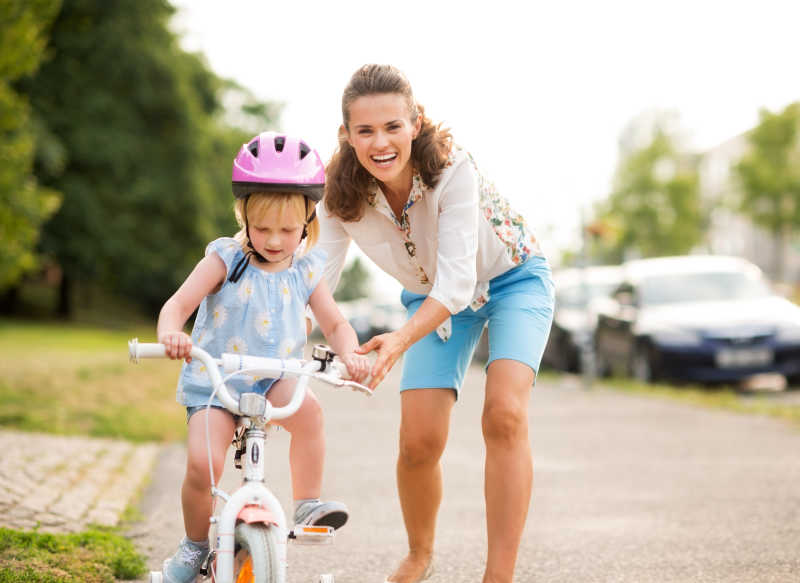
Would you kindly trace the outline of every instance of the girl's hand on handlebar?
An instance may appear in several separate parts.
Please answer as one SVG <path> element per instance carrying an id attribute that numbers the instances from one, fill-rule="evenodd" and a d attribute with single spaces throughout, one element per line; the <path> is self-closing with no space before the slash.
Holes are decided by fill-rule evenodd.
<path id="1" fill-rule="evenodd" d="M 341 355 L 339 355 L 339 359 L 344 363 L 346 367 L 351 380 L 360 383 L 366 379 L 369 374 L 370 368 L 370 364 L 369 359 L 365 356 L 354 352 Z"/>
<path id="2" fill-rule="evenodd" d="M 159 337 L 159 342 L 165 346 L 167 356 L 172 359 L 179 359 L 184 358 L 188 364 L 191 360 L 190 354 L 192 347 L 192 341 L 190 336 L 184 332 L 180 331 L 166 332 Z"/>
<path id="3" fill-rule="evenodd" d="M 356 350 L 360 354 L 366 354 L 376 349 L 378 354 L 371 371 L 371 379 L 369 385 L 369 389 L 374 389 L 383 379 L 397 361 L 409 347 L 408 339 L 404 335 L 397 331 L 375 336 Z"/>

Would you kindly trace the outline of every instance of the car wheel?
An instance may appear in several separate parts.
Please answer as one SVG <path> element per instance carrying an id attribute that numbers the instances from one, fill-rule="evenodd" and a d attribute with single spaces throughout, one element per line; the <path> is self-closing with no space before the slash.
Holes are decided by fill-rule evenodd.
<path id="1" fill-rule="evenodd" d="M 642 383 L 648 383 L 654 380 L 652 364 L 650 354 L 646 346 L 642 345 L 637 345 L 634 351 L 630 367 L 633 378 Z"/>
<path id="2" fill-rule="evenodd" d="M 608 361 L 598 348 L 597 343 L 595 343 L 593 358 L 594 373 L 597 378 L 607 378 L 611 376 L 611 367 Z"/>
<path id="3" fill-rule="evenodd" d="M 582 361 L 583 359 L 581 346 L 572 339 L 566 336 L 563 342 L 564 366 L 565 371 L 573 373 L 578 373 L 582 372 Z"/>
<path id="4" fill-rule="evenodd" d="M 561 372 L 570 372 L 569 340 L 567 335 L 564 333 L 560 333 L 555 344 L 556 348 L 554 362 L 554 368 Z"/>

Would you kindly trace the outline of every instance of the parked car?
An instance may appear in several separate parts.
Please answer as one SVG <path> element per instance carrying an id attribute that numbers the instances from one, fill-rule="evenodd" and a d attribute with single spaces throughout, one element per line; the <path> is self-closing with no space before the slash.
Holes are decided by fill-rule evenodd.
<path id="1" fill-rule="evenodd" d="M 595 340 L 597 361 L 600 372 L 622 372 L 643 381 L 665 378 L 703 382 L 736 382 L 760 373 L 780 373 L 793 380 L 800 376 L 800 307 L 773 293 L 757 266 L 739 258 L 718 256 L 681 256 L 630 261 L 623 266 L 623 280 L 613 293 L 610 301 L 599 310 Z"/>
<path id="2" fill-rule="evenodd" d="M 597 319 L 596 312 L 600 303 L 606 300 L 621 281 L 622 272 L 619 266 L 591 266 L 583 269 L 572 268 L 556 271 L 553 276 L 556 293 L 555 309 L 550 336 L 542 360 L 543 365 L 549 366 L 561 371 L 576 372 L 580 371 L 582 344 L 592 342 Z"/>

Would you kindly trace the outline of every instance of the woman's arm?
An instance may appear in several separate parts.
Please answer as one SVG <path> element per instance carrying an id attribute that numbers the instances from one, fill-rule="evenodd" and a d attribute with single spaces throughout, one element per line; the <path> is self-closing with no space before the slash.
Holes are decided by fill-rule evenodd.
<path id="1" fill-rule="evenodd" d="M 369 372 L 369 363 L 365 357 L 356 353 L 359 345 L 356 333 L 348 321 L 344 318 L 335 302 L 324 277 L 317 285 L 309 298 L 309 305 L 327 341 L 347 367 L 350 377 L 357 382 L 362 382 Z"/>
<path id="2" fill-rule="evenodd" d="M 434 330 L 451 315 L 448 309 L 440 302 L 434 298 L 428 297 L 423 302 L 415 314 L 398 330 L 373 337 L 357 351 L 361 354 L 365 354 L 373 350 L 377 350 L 378 354 L 371 371 L 370 388 L 374 389 L 391 369 L 403 353 L 414 343 Z"/>
<path id="3" fill-rule="evenodd" d="M 467 307 L 472 300 L 477 280 L 477 257 L 479 237 L 480 206 L 478 177 L 469 159 L 464 159 L 447 178 L 447 182 L 443 184 L 438 203 L 436 275 L 429 296 L 438 300 L 454 315 Z"/>
<path id="4" fill-rule="evenodd" d="M 211 253 L 201 260 L 180 287 L 165 303 L 160 312 L 157 327 L 157 333 L 158 341 L 165 345 L 167 356 L 174 359 L 185 358 L 189 361 L 188 355 L 192 347 L 191 338 L 182 330 L 187 320 L 206 296 L 217 291 L 221 286 L 227 273 L 226 265 L 216 253 Z"/>
<path id="5" fill-rule="evenodd" d="M 323 275 L 331 293 L 335 290 L 338 284 L 346 258 L 351 239 L 349 235 L 336 217 L 328 214 L 323 202 L 318 205 L 317 210 L 320 229 L 320 235 L 315 247 L 325 252 L 327 257 L 323 270 Z M 311 314 L 307 313 L 306 318 L 307 335 L 311 335 L 314 325 L 311 318 Z"/>
<path id="6" fill-rule="evenodd" d="M 323 202 L 317 208 L 320 230 L 319 239 L 314 248 L 323 250 L 327 255 L 324 271 L 324 277 L 328 284 L 328 288 L 332 293 L 337 287 L 346 258 L 351 239 L 349 235 L 336 217 L 328 214 Z"/>

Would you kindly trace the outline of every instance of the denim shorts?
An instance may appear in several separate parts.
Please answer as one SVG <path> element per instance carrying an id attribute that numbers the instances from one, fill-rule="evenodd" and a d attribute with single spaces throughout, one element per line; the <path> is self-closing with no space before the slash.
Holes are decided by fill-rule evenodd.
<path id="1" fill-rule="evenodd" d="M 208 389 L 209 395 L 202 395 L 196 386 L 193 391 L 190 397 L 187 390 L 179 400 L 185 406 L 187 411 L 186 420 L 188 424 L 189 419 L 194 413 L 207 407 L 210 394 L 210 386 Z M 249 392 L 257 392 L 266 396 L 269 391 L 279 379 L 275 378 L 264 378 L 261 383 L 261 390 L 257 391 L 246 391 Z M 211 402 L 211 407 L 222 410 L 228 411 L 215 395 Z M 232 389 L 231 393 L 235 400 L 239 400 L 239 393 Z M 238 422 L 239 416 L 233 416 Z M 199 400 L 203 404 L 196 404 Z"/>
<path id="2" fill-rule="evenodd" d="M 186 423 L 188 424 L 190 418 L 196 413 L 207 408 L 207 405 L 201 405 L 197 406 L 186 406 Z M 237 423 L 240 417 L 236 415 L 231 414 L 224 406 L 211 404 L 211 408 L 220 410 L 225 411 L 232 415 L 234 419 Z"/>
<path id="3" fill-rule="evenodd" d="M 445 343 L 434 331 L 417 341 L 404 355 L 401 391 L 420 388 L 451 388 L 458 393 L 484 327 L 488 324 L 489 354 L 487 365 L 497 359 L 511 359 L 527 365 L 537 373 L 551 327 L 554 303 L 554 288 L 549 265 L 544 258 L 535 257 L 490 281 L 489 302 L 476 311 L 468 308 L 452 316 L 452 334 Z M 427 296 L 402 290 L 401 300 L 408 313 L 408 318 L 412 317 Z"/>

